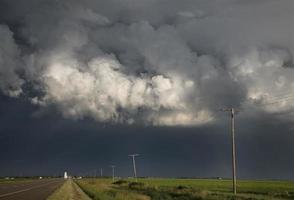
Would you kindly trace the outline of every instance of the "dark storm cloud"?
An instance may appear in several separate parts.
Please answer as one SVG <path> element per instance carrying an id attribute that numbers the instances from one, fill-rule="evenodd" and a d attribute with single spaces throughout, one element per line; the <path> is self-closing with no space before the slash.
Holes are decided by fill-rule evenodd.
<path id="1" fill-rule="evenodd" d="M 65 120 L 61 118 L 53 117 L 31 118 L 30 113 L 39 109 L 26 104 L 20 103 L 16 100 L 10 100 L 5 97 L 1 97 L 1 135 L 0 139 L 1 175 L 51 175 L 62 174 L 65 169 L 76 175 L 93 175 L 95 169 L 104 168 L 105 175 L 111 175 L 110 164 L 115 164 L 117 168 L 117 174 L 124 177 L 131 176 L 131 161 L 127 155 L 135 151 L 141 155 L 137 160 L 139 176 L 198 177 L 230 177 L 231 173 L 230 168 L 231 161 L 230 150 L 229 119 L 225 119 L 222 123 L 212 126 L 203 126 L 196 128 L 154 127 L 101 125 L 93 121 L 82 120 L 82 121 Z M 288 122 L 278 121 L 265 114 L 243 120 L 245 112 L 237 116 L 236 127 L 238 178 L 279 178 L 290 179 L 294 178 L 292 173 L 293 161 L 289 152 L 293 152 L 293 136 L 291 127 Z M 17 126 L 11 126 L 11 122 L 17 124 Z"/>
<path id="2" fill-rule="evenodd" d="M 293 70 L 283 66 L 291 66 L 293 54 L 293 41 L 291 37 L 293 30 L 291 22 L 293 2 L 288 0 L 281 3 L 274 1 L 245 2 L 239 1 L 154 1 L 113 1 L 35 1 L 19 1 L 16 7 L 12 1 L 2 1 L 1 26 L 1 36 L 6 42 L 1 54 L 1 73 L 4 78 L 1 83 L 2 92 L 11 96 L 25 96 L 33 103 L 44 107 L 53 105 L 67 118 L 81 119 L 89 117 L 99 121 L 112 121 L 131 124 L 144 122 L 156 125 L 199 125 L 214 121 L 215 110 L 219 107 L 237 106 L 258 101 L 267 102 L 275 95 L 291 93 L 293 86 Z M 291 109 L 291 103 L 279 104 L 279 109 Z M 273 112 L 275 108 L 267 107 L 266 111 Z M 31 90 L 37 91 L 31 94 Z"/>

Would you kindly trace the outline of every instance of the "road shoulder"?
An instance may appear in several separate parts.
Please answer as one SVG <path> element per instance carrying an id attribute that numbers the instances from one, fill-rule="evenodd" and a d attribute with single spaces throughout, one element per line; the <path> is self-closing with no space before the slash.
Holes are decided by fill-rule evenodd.
<path id="1" fill-rule="evenodd" d="M 49 196 L 47 200 L 91 200 L 79 187 L 72 179 L 69 179 L 58 189 L 50 196 Z"/>

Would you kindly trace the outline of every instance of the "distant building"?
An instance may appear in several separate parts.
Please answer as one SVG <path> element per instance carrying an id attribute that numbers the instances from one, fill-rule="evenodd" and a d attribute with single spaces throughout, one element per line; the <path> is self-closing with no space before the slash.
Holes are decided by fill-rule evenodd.
<path id="1" fill-rule="evenodd" d="M 68 179 L 68 176 L 66 170 L 64 173 L 64 179 Z"/>

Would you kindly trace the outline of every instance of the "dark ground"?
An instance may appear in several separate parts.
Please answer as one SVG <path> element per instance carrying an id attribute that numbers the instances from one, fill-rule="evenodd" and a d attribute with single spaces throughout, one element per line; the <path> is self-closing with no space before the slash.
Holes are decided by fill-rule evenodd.
<path id="1" fill-rule="evenodd" d="M 32 181 L 16 182 L 4 183 L 0 183 L 0 200 L 44 200 L 50 195 L 59 187 L 63 184 L 64 180 L 62 179 L 48 179 L 46 180 L 36 180 Z"/>

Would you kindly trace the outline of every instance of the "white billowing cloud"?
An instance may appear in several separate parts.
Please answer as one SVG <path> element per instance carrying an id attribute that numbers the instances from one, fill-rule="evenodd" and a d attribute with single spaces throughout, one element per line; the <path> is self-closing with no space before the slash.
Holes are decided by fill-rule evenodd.
<path id="1" fill-rule="evenodd" d="M 269 48 L 265 49 L 252 49 L 246 54 L 241 56 L 237 55 L 231 58 L 231 62 L 229 65 L 232 69 L 232 75 L 240 82 L 246 86 L 248 91 L 247 96 L 248 100 L 252 103 L 258 105 L 263 109 L 270 112 L 279 112 L 288 110 L 294 108 L 294 102 L 289 100 L 288 96 L 293 96 L 294 88 L 294 73 L 293 66 L 288 66 L 292 61 L 289 51 L 285 49 L 275 48 Z"/>
<path id="2" fill-rule="evenodd" d="M 171 112 L 164 114 L 155 115 L 151 116 L 151 120 L 154 121 L 155 126 L 156 125 L 167 125 L 171 126 L 178 125 L 184 126 L 189 125 L 200 125 L 208 123 L 214 120 L 213 115 L 210 111 L 206 110 L 201 110 L 196 113 L 197 114 L 187 111 L 183 111 Z"/>
<path id="3" fill-rule="evenodd" d="M 139 122 L 150 123 L 156 125 L 189 125 L 202 124 L 212 120 L 208 108 L 193 104 L 199 102 L 194 97 L 198 92 L 197 83 L 191 74 L 187 73 L 198 57 L 191 51 L 185 43 L 177 34 L 172 26 L 167 26 L 156 30 L 147 22 L 136 23 L 124 27 L 124 32 L 116 31 L 111 27 L 101 28 L 112 33 L 118 34 L 110 39 L 109 44 L 118 45 L 122 44 L 129 52 L 128 46 L 140 54 L 145 59 L 145 63 L 137 63 L 135 69 L 124 64 L 124 57 L 120 63 L 114 56 L 104 54 L 92 41 L 102 39 L 97 46 L 103 46 L 100 42 L 108 44 L 108 41 L 103 41 L 103 37 L 87 32 L 87 25 L 83 31 L 77 27 L 83 26 L 85 17 L 82 22 L 69 20 L 64 20 L 67 29 L 58 26 L 55 28 L 56 34 L 60 35 L 54 48 L 50 48 L 42 54 L 38 55 L 33 65 L 44 66 L 37 72 L 37 81 L 42 85 L 44 96 L 33 97 L 31 102 L 44 106 L 51 104 L 55 105 L 65 117 L 78 119 L 90 117 L 100 121 L 110 121 L 132 123 Z M 193 70 L 194 75 L 198 70 Z M 34 74 L 37 70 L 32 70 Z"/>
<path id="4" fill-rule="evenodd" d="M 0 25 L 0 89 L 6 94 L 10 96 L 15 97 L 19 96 L 22 92 L 22 91 L 21 87 L 24 81 L 20 78 L 17 71 L 20 70 L 20 53 L 18 48 L 14 41 L 13 37 L 13 33 L 10 31 L 8 27 L 4 25 Z"/>
<path id="5" fill-rule="evenodd" d="M 82 68 L 81 63 L 75 62 L 68 63 L 57 60 L 52 60 L 47 69 L 43 75 L 46 96 L 39 100 L 40 105 L 57 104 L 64 116 L 78 119 L 86 117 L 91 117 L 100 121 L 136 121 L 132 116 L 125 119 L 122 118 L 124 112 L 128 112 L 140 114 L 140 109 L 147 111 L 147 121 L 154 124 L 161 125 L 190 125 L 196 123 L 200 124 L 211 120 L 211 116 L 203 111 L 193 113 L 188 109 L 190 105 L 186 98 L 187 94 L 191 93 L 194 85 L 193 81 L 180 80 L 182 78 L 164 77 L 163 75 L 143 76 L 135 76 L 122 73 L 123 66 L 112 56 L 106 56 L 95 58 Z M 163 110 L 166 112 L 162 117 L 159 110 Z M 155 113 L 159 113 L 157 118 L 152 117 Z M 174 111 L 178 109 L 179 115 Z M 167 115 L 170 111 L 171 116 Z"/>

